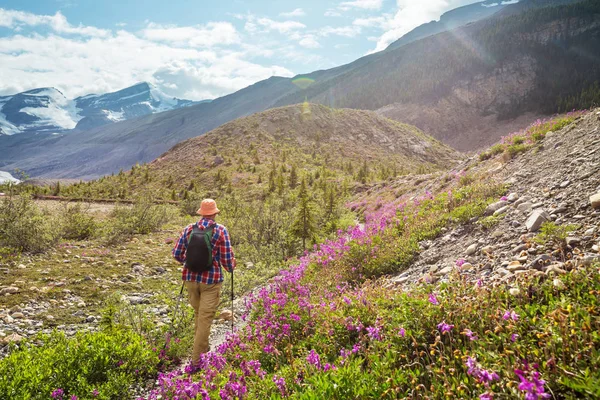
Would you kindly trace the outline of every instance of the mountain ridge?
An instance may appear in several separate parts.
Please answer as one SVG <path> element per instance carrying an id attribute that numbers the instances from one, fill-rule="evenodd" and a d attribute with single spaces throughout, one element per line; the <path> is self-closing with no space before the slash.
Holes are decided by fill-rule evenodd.
<path id="1" fill-rule="evenodd" d="M 0 96 L 0 133 L 7 135 L 26 133 L 50 133 L 57 134 L 74 132 L 92 128 L 115 122 L 188 106 L 199 102 L 174 98 L 166 95 L 153 85 L 147 82 L 141 82 L 118 91 L 101 94 L 90 94 L 69 99 L 59 90 L 53 87 L 37 88 L 11 95 Z"/>
<path id="2" fill-rule="evenodd" d="M 595 14 L 586 15 L 587 9 L 595 10 L 591 1 L 556 1 L 543 4 L 574 3 L 565 10 L 582 14 L 577 20 L 581 27 L 575 36 L 562 35 L 569 32 L 569 24 L 552 24 L 572 17 L 552 14 L 554 8 L 540 8 L 539 2 L 530 0 L 505 7 L 493 16 L 450 32 L 439 33 L 394 49 L 363 57 L 347 65 L 303 75 L 315 82 L 305 90 L 295 86 L 292 78 L 273 77 L 211 102 L 161 114 L 143 117 L 81 132 L 77 135 L 59 139 L 47 138 L 26 151 L 0 137 L 0 146 L 7 149 L 0 157 L 0 167 L 25 169 L 33 175 L 53 177 L 75 177 L 79 168 L 69 160 L 94 160 L 85 177 L 96 177 L 141 162 L 148 162 L 178 142 L 211 130 L 228 121 L 270 108 L 309 101 L 334 107 L 379 110 L 385 116 L 416 125 L 457 148 L 467 150 L 485 146 L 495 141 L 510 128 L 516 130 L 525 126 L 529 121 L 558 108 L 558 93 L 574 93 L 584 89 L 599 74 L 597 63 L 582 56 L 598 47 Z M 520 30 L 540 28 L 541 34 L 548 27 L 559 35 L 554 41 L 523 35 Z M 532 9 L 527 16 L 532 21 L 522 21 L 511 9 L 517 6 Z M 553 83 L 566 75 L 561 88 Z M 545 20 L 551 19 L 542 26 L 534 18 Z M 541 68 L 548 62 L 554 69 Z"/>

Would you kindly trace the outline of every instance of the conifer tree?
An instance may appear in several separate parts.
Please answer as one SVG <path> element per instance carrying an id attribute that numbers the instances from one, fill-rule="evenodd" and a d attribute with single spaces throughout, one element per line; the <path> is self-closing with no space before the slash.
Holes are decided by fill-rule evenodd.
<path id="1" fill-rule="evenodd" d="M 298 175 L 297 177 L 297 172 L 295 164 L 293 164 L 291 168 L 289 179 L 289 185 L 291 189 L 295 189 L 297 185 Z"/>
<path id="2" fill-rule="evenodd" d="M 306 240 L 314 237 L 317 230 L 315 219 L 315 212 L 312 205 L 312 201 L 309 195 L 306 183 L 304 179 L 302 179 L 297 199 L 298 207 L 295 218 L 291 227 L 291 234 L 302 240 L 303 249 L 306 250 Z"/>

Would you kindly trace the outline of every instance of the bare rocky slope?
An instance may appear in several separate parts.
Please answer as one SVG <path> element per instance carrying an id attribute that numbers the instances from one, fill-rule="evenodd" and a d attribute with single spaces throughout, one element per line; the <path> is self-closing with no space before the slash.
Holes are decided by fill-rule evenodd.
<path id="1" fill-rule="evenodd" d="M 501 157 L 481 163 L 476 156 L 461 164 L 449 174 L 457 177 L 465 170 L 507 184 L 509 195 L 488 207 L 487 214 L 496 221 L 486 228 L 479 219 L 448 231 L 437 239 L 420 243 L 422 251 L 417 260 L 410 269 L 390 279 L 390 286 L 410 285 L 423 281 L 432 282 L 448 279 L 451 274 L 458 273 L 475 283 L 480 280 L 486 284 L 510 286 L 518 274 L 537 274 L 547 276 L 554 274 L 564 274 L 577 267 L 600 261 L 600 199 L 595 200 L 595 209 L 590 198 L 600 193 L 600 108 L 559 131 L 548 134 L 541 145 L 505 163 Z M 540 232 L 541 223 L 551 221 L 560 226 L 574 225 L 576 229 L 567 236 L 564 253 L 556 252 L 555 248 L 537 243 L 532 239 Z M 427 180 L 418 188 L 431 190 L 444 184 L 445 178 L 434 180 Z M 414 182 L 397 182 L 401 186 Z"/>

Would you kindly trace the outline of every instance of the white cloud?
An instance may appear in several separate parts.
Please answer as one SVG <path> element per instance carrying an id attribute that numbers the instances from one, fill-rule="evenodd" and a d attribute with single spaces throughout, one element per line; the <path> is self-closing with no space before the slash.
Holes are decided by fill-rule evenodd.
<path id="1" fill-rule="evenodd" d="M 319 30 L 319 35 L 326 37 L 332 35 L 347 37 L 354 37 L 361 33 L 361 27 L 356 25 L 347 26 L 335 27 L 327 26 Z"/>
<path id="2" fill-rule="evenodd" d="M 353 21 L 353 25 L 367 28 L 374 27 L 378 27 L 382 28 L 387 25 L 390 18 L 390 15 L 384 15 L 382 16 L 376 17 L 362 18 L 358 18 Z"/>
<path id="3" fill-rule="evenodd" d="M 312 48 L 312 49 L 321 47 L 320 43 L 316 40 L 314 36 L 310 35 L 309 35 L 299 40 L 299 45 L 306 48 Z"/>
<path id="4" fill-rule="evenodd" d="M 250 17 L 247 23 L 251 23 L 262 28 L 261 30 L 265 32 L 276 31 L 283 34 L 291 32 L 295 30 L 307 28 L 305 27 L 307 26 L 299 22 L 290 20 L 286 21 L 277 21 L 267 18 L 258 18 Z"/>
<path id="5" fill-rule="evenodd" d="M 149 24 L 142 32 L 134 33 L 121 30 L 97 36 L 64 36 L 68 31 L 54 29 L 49 33 L 14 34 L 0 38 L 0 94 L 12 94 L 38 87 L 54 86 L 70 98 L 91 93 L 102 93 L 118 90 L 141 81 L 150 81 L 170 95 L 197 100 L 222 96 L 274 75 L 293 76 L 291 71 L 279 65 L 260 65 L 251 61 L 252 57 L 273 55 L 273 50 L 261 44 L 244 43 L 241 37 L 230 24 L 215 22 L 201 26 L 187 27 L 168 27 Z M 0 26 L 15 26 L 27 22 L 25 17 L 14 18 L 14 14 L 0 13 Z M 34 26 L 38 16 L 26 14 L 28 25 Z"/>
<path id="6" fill-rule="evenodd" d="M 190 27 L 163 26 L 150 23 L 147 28 L 142 31 L 143 36 L 149 40 L 166 42 L 180 46 L 203 47 L 210 47 L 220 45 L 226 45 L 235 44 L 240 42 L 240 38 L 236 29 L 231 23 L 225 22 L 211 22 L 203 26 L 199 25 Z"/>
<path id="7" fill-rule="evenodd" d="M 281 16 L 286 18 L 301 17 L 302 17 L 306 15 L 305 11 L 301 8 L 296 8 L 296 9 L 290 12 L 283 12 L 279 14 Z"/>
<path id="8" fill-rule="evenodd" d="M 76 26 L 69 24 L 66 18 L 60 11 L 53 15 L 40 15 L 19 11 L 0 8 L 0 27 L 5 27 L 19 30 L 24 26 L 38 26 L 42 25 L 50 27 L 54 31 L 58 33 L 79 35 L 86 36 L 104 37 L 109 35 L 110 31 L 93 27 L 80 25 Z"/>
<path id="9" fill-rule="evenodd" d="M 384 50 L 390 44 L 418 26 L 425 23 L 438 19 L 445 11 L 469 4 L 474 2 L 471 0 L 423 0 L 418 2 L 413 0 L 396 0 L 397 10 L 395 15 L 385 15 L 385 21 L 380 21 L 379 27 L 385 32 L 378 38 L 376 47 L 370 53 Z M 355 23 L 364 24 L 375 23 L 375 20 L 366 18 L 355 20 Z"/>
<path id="10" fill-rule="evenodd" d="M 324 16 L 329 17 L 341 17 L 342 15 L 340 12 L 333 9 L 328 9 L 324 14 Z"/>
<path id="11" fill-rule="evenodd" d="M 381 9 L 384 0 L 356 0 L 350 1 L 342 2 L 339 7 L 342 10 L 348 10 L 354 8 L 373 10 L 377 10 Z"/>

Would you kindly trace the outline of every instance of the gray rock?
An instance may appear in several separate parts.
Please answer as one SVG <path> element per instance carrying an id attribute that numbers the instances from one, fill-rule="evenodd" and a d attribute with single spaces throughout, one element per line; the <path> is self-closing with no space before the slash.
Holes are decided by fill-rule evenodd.
<path id="1" fill-rule="evenodd" d="M 466 253 L 468 256 L 472 255 L 476 253 L 478 247 L 477 243 L 474 243 L 467 248 Z"/>
<path id="2" fill-rule="evenodd" d="M 507 267 L 506 265 L 506 270 L 507 270 L 514 273 L 517 271 L 522 271 L 526 269 L 526 267 L 521 264 L 521 263 L 517 261 L 512 261 Z"/>
<path id="3" fill-rule="evenodd" d="M 566 238 L 566 244 L 569 246 L 576 246 L 580 244 L 581 243 L 581 239 L 578 237 L 570 236 Z"/>
<path id="4" fill-rule="evenodd" d="M 23 313 L 19 312 L 16 312 L 11 315 L 13 317 L 11 318 L 17 319 L 21 319 L 25 318 L 25 315 Z"/>
<path id="5" fill-rule="evenodd" d="M 595 232 L 595 228 L 592 227 L 592 228 L 586 230 L 584 234 L 586 236 L 592 236 Z"/>
<path id="6" fill-rule="evenodd" d="M 590 196 L 590 203 L 593 209 L 600 209 L 600 192 Z"/>
<path id="7" fill-rule="evenodd" d="M 493 215 L 496 216 L 506 213 L 509 209 L 511 207 L 507 205 L 505 206 L 500 208 L 495 211 L 494 211 Z"/>
<path id="8" fill-rule="evenodd" d="M 513 192 L 514 193 L 510 193 L 507 197 L 508 201 L 512 203 L 518 200 L 519 198 L 518 194 Z"/>
<path id="9" fill-rule="evenodd" d="M 138 263 L 134 263 L 133 265 L 132 263 L 132 271 L 135 273 L 139 274 L 143 273 L 145 269 L 144 265 Z"/>
<path id="10" fill-rule="evenodd" d="M 549 214 L 543 210 L 535 210 L 529 217 L 526 222 L 526 227 L 529 232 L 534 232 L 538 230 L 544 222 L 551 220 Z"/>
<path id="11" fill-rule="evenodd" d="M 521 244 L 512 249 L 512 252 L 515 253 L 519 253 L 524 250 L 527 250 L 528 246 L 525 244 Z"/>
<path id="12" fill-rule="evenodd" d="M 486 246 L 481 249 L 481 253 L 482 255 L 491 254 L 493 251 L 493 247 L 488 245 L 489 246 Z"/>
<path id="13" fill-rule="evenodd" d="M 131 296 L 126 299 L 133 305 L 144 304 L 148 304 L 150 303 L 149 299 L 139 296 Z"/>
<path id="14" fill-rule="evenodd" d="M 96 322 L 96 320 L 95 316 L 91 315 L 87 317 L 86 320 L 87 323 L 91 323 Z"/>
<path id="15" fill-rule="evenodd" d="M 525 203 L 522 203 L 517 206 L 517 210 L 524 213 L 530 213 L 532 210 L 532 203 L 528 202 L 523 202 Z"/>
<path id="16" fill-rule="evenodd" d="M 440 270 L 435 274 L 440 275 L 446 275 L 450 273 L 454 270 L 454 267 L 450 266 L 447 266 Z"/>
<path id="17" fill-rule="evenodd" d="M 0 268 L 0 272 L 5 274 L 9 274 L 10 271 L 9 268 Z"/>
<path id="18" fill-rule="evenodd" d="M 507 205 L 507 202 L 503 200 L 488 205 L 484 212 L 485 215 L 491 215 L 496 211 L 501 208 Z"/>
<path id="19" fill-rule="evenodd" d="M 566 181 L 561 182 L 559 186 L 561 188 L 565 188 L 570 185 L 571 182 L 568 180 L 564 180 Z"/>
<path id="20" fill-rule="evenodd" d="M 543 270 L 546 265 L 551 259 L 552 258 L 548 255 L 544 254 L 534 259 L 534 261 L 530 264 L 530 268 L 533 268 L 537 270 Z"/>
<path id="21" fill-rule="evenodd" d="M 21 290 L 17 287 L 13 286 L 9 286 L 9 287 L 2 288 L 0 291 L 0 295 L 11 294 L 15 294 L 19 292 Z"/>

